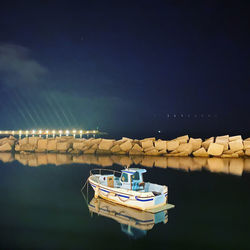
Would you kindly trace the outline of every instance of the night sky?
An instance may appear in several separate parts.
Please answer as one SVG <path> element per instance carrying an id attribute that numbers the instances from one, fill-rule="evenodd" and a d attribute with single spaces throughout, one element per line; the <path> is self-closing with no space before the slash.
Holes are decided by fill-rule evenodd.
<path id="1" fill-rule="evenodd" d="M 222 134 L 241 134 L 249 137 L 250 127 L 249 37 L 250 9 L 250 1 L 85 1 L 3 1 L 0 6 L 0 129 L 67 128 L 99 129 L 108 132 L 110 137 L 123 136 L 141 137 L 146 136 L 171 137 L 189 133 L 192 136 L 203 137 Z"/>

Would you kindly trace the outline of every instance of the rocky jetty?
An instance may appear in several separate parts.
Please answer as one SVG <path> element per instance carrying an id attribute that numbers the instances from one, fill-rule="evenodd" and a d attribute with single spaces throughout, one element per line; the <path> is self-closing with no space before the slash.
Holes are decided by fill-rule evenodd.
<path id="1" fill-rule="evenodd" d="M 13 151 L 21 153 L 35 152 L 42 153 L 67 153 L 79 155 L 80 154 L 115 155 L 137 155 L 183 157 L 191 156 L 198 157 L 214 157 L 229 158 L 250 157 L 250 138 L 243 140 L 240 135 L 234 136 L 230 136 L 228 135 L 213 137 L 203 140 L 200 138 L 191 138 L 187 135 L 186 135 L 170 140 L 164 140 L 153 138 L 146 138 L 141 140 L 128 138 L 124 137 L 120 140 L 96 138 L 91 138 L 87 139 L 83 138 L 65 137 L 48 138 L 34 137 L 25 137 L 19 140 L 13 137 L 12 136 L 0 139 L 0 152 L 8 152 Z"/>

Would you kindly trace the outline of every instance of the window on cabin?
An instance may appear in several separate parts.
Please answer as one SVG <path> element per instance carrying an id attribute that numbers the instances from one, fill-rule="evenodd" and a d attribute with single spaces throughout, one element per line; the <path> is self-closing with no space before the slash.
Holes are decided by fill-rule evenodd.
<path id="1" fill-rule="evenodd" d="M 132 180 L 138 180 L 136 181 L 140 180 L 140 177 L 138 172 L 135 172 L 132 176 Z"/>
<path id="2" fill-rule="evenodd" d="M 124 182 L 128 182 L 128 174 L 124 173 L 123 173 L 121 177 L 121 181 Z"/>

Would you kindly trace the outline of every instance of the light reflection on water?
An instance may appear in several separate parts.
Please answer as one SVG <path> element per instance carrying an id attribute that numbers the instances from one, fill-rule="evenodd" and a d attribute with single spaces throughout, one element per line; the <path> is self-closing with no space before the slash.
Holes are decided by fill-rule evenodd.
<path id="1" fill-rule="evenodd" d="M 144 167 L 171 168 L 186 171 L 201 171 L 204 169 L 211 172 L 229 174 L 241 176 L 245 172 L 250 172 L 250 158 L 242 159 L 244 158 L 213 158 L 191 157 L 168 157 L 146 156 L 104 155 L 69 155 L 71 154 L 41 153 L 15 154 L 8 153 L 0 153 L 0 161 L 5 162 L 3 163 L 17 161 L 24 165 L 32 167 L 37 167 L 37 166 L 50 164 L 57 165 L 74 164 L 72 163 L 95 165 L 106 167 L 110 167 L 117 164 L 122 166 L 139 165 Z"/>

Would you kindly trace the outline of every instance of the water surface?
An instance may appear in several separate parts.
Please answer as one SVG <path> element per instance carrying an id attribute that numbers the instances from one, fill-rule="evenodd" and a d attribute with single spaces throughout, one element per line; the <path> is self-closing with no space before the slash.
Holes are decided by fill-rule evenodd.
<path id="1" fill-rule="evenodd" d="M 93 158 L 84 163 L 74 163 L 72 159 L 66 162 L 61 159 L 71 159 L 66 155 L 62 156 L 55 155 L 57 163 L 48 161 L 48 156 L 42 158 L 36 155 L 22 156 L 0 155 L 0 193 L 1 197 L 0 204 L 1 249 L 29 248 L 34 249 L 40 248 L 69 249 L 158 249 L 245 249 L 249 248 L 250 203 L 249 194 L 250 188 L 249 161 L 224 161 L 196 163 L 192 159 L 172 159 L 164 165 L 164 159 L 150 157 L 144 161 L 132 158 L 119 158 L 119 163 L 112 158 Z M 158 223 L 144 234 L 134 237 L 126 233 L 126 226 L 122 225 L 116 220 L 92 212 L 92 216 L 80 190 L 88 176 L 90 169 L 104 166 L 114 169 L 121 169 L 123 163 L 130 160 L 130 167 L 138 166 L 146 168 L 148 172 L 145 176 L 146 181 L 169 185 L 169 202 L 175 204 L 175 208 L 168 211 L 166 223 Z M 93 198 L 89 192 L 89 201 Z M 93 159 L 99 160 L 93 164 Z M 110 159 L 114 160 L 110 166 Z M 18 161 L 18 157 L 24 162 Z M 218 167 L 216 172 L 216 163 Z"/>

